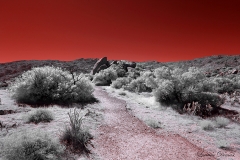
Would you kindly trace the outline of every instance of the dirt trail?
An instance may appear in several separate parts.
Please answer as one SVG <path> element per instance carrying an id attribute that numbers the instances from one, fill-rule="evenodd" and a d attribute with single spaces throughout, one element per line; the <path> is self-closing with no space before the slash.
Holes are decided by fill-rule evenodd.
<path id="1" fill-rule="evenodd" d="M 112 160 L 136 160 L 140 159 L 147 160 L 199 160 L 203 160 L 217 159 L 210 154 L 185 139 L 177 134 L 162 135 L 158 135 L 155 130 L 147 126 L 141 121 L 129 113 L 126 109 L 126 105 L 125 101 L 109 96 L 107 92 L 103 91 L 100 87 L 96 87 L 96 89 L 94 93 L 97 98 L 101 100 L 100 105 L 103 105 L 105 107 L 104 116 L 104 121 L 102 125 L 96 130 L 96 137 L 93 141 L 94 146 L 93 153 L 97 154 L 101 159 Z"/>

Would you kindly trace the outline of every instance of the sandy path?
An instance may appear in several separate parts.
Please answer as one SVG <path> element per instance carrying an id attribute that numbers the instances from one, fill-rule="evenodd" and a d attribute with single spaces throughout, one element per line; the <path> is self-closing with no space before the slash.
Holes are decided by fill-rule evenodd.
<path id="1" fill-rule="evenodd" d="M 133 160 L 137 159 L 152 160 L 173 160 L 177 159 L 184 160 L 197 160 L 202 159 L 206 160 L 211 159 L 216 159 L 210 154 L 193 144 L 192 144 L 184 138 L 176 134 L 160 135 L 155 132 L 155 130 L 147 126 L 141 121 L 127 112 L 126 107 L 125 101 L 109 96 L 107 92 L 103 91 L 100 87 L 96 87 L 96 89 L 94 93 L 97 98 L 101 100 L 101 105 L 105 106 L 104 117 L 104 121 L 102 125 L 96 130 L 96 137 L 93 141 L 94 146 L 93 153 L 97 154 L 101 159 L 114 160 Z"/>

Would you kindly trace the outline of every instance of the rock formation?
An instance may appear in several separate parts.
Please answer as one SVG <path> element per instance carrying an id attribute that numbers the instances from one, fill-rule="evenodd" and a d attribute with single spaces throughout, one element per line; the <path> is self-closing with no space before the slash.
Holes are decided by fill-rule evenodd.
<path id="1" fill-rule="evenodd" d="M 134 62 L 128 63 L 120 61 L 116 61 L 116 60 L 111 62 L 111 65 L 107 59 L 107 57 L 102 57 L 104 58 L 99 59 L 95 64 L 91 72 L 92 75 L 94 75 L 102 70 L 106 69 L 113 65 L 116 65 L 123 69 L 127 72 L 129 67 L 134 68 L 136 67 L 136 63 Z"/>
<path id="2" fill-rule="evenodd" d="M 101 70 L 100 69 L 100 68 L 104 69 L 102 68 L 106 69 L 106 66 L 108 68 L 110 66 L 108 61 L 107 58 L 108 57 L 104 57 L 100 59 L 95 63 L 95 64 L 91 72 L 92 75 L 94 75 Z"/>

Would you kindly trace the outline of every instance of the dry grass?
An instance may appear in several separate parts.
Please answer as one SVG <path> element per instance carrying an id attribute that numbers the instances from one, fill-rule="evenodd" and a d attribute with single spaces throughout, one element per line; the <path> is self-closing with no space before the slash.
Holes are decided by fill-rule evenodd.
<path id="1" fill-rule="evenodd" d="M 77 112 L 76 108 L 72 111 L 74 112 L 70 111 L 68 114 L 70 119 L 70 127 L 66 127 L 66 128 L 61 137 L 61 142 L 67 146 L 67 148 L 71 150 L 72 152 L 81 154 L 85 154 L 87 155 L 91 153 L 87 145 L 92 143 L 90 142 L 93 137 L 88 131 L 83 128 L 83 120 L 84 116 L 81 116 L 79 112 Z"/>
<path id="2" fill-rule="evenodd" d="M 208 120 L 204 120 L 200 122 L 200 125 L 203 130 L 213 130 L 214 128 L 214 123 L 212 121 Z"/>
<path id="3" fill-rule="evenodd" d="M 49 110 L 45 109 L 38 109 L 36 110 L 30 114 L 28 115 L 27 120 L 28 123 L 37 123 L 35 124 L 42 122 L 50 122 L 54 119 L 53 116 L 53 115 Z"/>
<path id="4" fill-rule="evenodd" d="M 61 159 L 61 155 L 62 155 L 64 151 L 64 147 L 56 140 L 52 137 L 50 137 L 40 130 L 34 132 L 30 131 L 26 132 L 17 132 L 4 139 L 4 148 L 3 152 L 4 158 L 8 159 L 9 160 L 48 160 L 46 159 L 52 160 L 57 159 Z"/>
<path id="5" fill-rule="evenodd" d="M 229 142 L 228 142 L 225 140 L 220 140 L 216 142 L 218 143 L 217 144 L 218 148 L 225 149 L 225 150 L 230 149 L 230 145 Z"/>
<path id="6" fill-rule="evenodd" d="M 161 128 L 161 123 L 152 119 L 148 119 L 148 120 L 143 121 L 149 126 L 155 129 L 160 128 Z"/>
<path id="7" fill-rule="evenodd" d="M 215 121 L 216 125 L 216 127 L 223 128 L 221 127 L 226 127 L 230 122 L 230 120 L 226 118 L 222 117 L 216 117 Z"/>

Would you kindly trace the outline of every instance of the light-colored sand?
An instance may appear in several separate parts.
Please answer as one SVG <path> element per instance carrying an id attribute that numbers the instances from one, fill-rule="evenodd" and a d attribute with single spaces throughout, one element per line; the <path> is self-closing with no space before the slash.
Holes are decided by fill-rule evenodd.
<path id="1" fill-rule="evenodd" d="M 104 118 L 104 122 L 96 131 L 96 136 L 93 142 L 95 146 L 94 152 L 99 155 L 100 159 L 115 160 L 131 160 L 135 159 L 152 160 L 168 160 L 180 159 L 184 160 L 205 159 L 215 159 L 214 156 L 207 156 L 211 154 L 206 151 L 202 149 L 191 143 L 184 138 L 177 134 L 171 133 L 167 135 L 163 135 L 159 134 L 153 129 L 149 127 L 144 123 L 137 118 L 127 112 L 126 107 L 125 101 L 109 96 L 106 92 L 101 90 L 100 88 L 96 88 L 95 94 L 101 101 L 102 105 L 105 105 Z"/>

